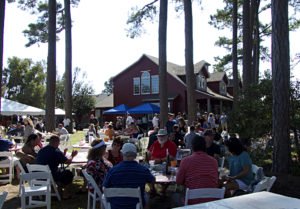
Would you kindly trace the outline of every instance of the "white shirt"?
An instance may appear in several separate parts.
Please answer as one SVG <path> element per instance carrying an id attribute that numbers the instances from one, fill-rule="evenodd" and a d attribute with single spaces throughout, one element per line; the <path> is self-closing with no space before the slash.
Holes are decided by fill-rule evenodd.
<path id="1" fill-rule="evenodd" d="M 153 127 L 158 127 L 159 125 L 159 118 L 155 116 L 154 116 L 152 120 Z"/>
<path id="2" fill-rule="evenodd" d="M 69 118 L 65 118 L 63 121 L 64 127 L 69 126 L 70 122 L 71 122 Z"/>
<path id="3" fill-rule="evenodd" d="M 128 124 L 128 125 L 134 122 L 131 116 L 129 115 L 128 117 L 127 115 L 126 124 Z"/>

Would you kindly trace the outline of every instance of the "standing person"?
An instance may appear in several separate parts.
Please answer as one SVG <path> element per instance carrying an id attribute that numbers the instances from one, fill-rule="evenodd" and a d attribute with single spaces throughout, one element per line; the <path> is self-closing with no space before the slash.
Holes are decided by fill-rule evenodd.
<path id="1" fill-rule="evenodd" d="M 214 114 L 212 113 L 210 113 L 207 121 L 209 126 L 209 129 L 211 129 L 215 127 L 215 121 Z"/>
<path id="2" fill-rule="evenodd" d="M 148 131 L 148 121 L 147 116 L 145 113 L 144 116 L 142 118 L 142 128 L 146 131 Z"/>
<path id="3" fill-rule="evenodd" d="M 65 116 L 63 122 L 65 128 L 68 129 L 69 125 L 70 125 L 71 121 L 67 116 Z"/>
<path id="4" fill-rule="evenodd" d="M 67 170 L 59 170 L 58 168 L 59 164 L 69 164 L 71 163 L 73 158 L 77 155 L 78 151 L 73 151 L 71 155 L 68 159 L 65 155 L 67 151 L 67 149 L 64 150 L 64 152 L 60 151 L 59 148 L 60 140 L 58 136 L 51 136 L 49 140 L 49 144 L 41 149 L 38 153 L 36 160 L 37 165 L 38 164 L 45 165 L 49 165 L 49 167 L 53 176 L 54 180 L 61 183 L 64 187 L 65 188 L 63 192 L 63 199 L 69 199 L 71 198 L 70 189 L 71 184 L 73 180 L 73 175 L 71 171 Z"/>
<path id="5" fill-rule="evenodd" d="M 100 139 L 95 139 L 92 143 L 91 145 L 92 147 L 89 151 L 87 156 L 88 160 L 86 168 L 87 173 L 91 175 L 92 176 L 102 192 L 103 192 L 102 187 L 103 182 L 106 174 L 108 170 L 112 167 L 112 165 L 107 163 L 104 158 L 105 153 L 106 149 L 106 145 L 104 141 Z M 94 188 L 89 183 L 89 190 L 93 192 Z"/>
<path id="6" fill-rule="evenodd" d="M 159 127 L 159 118 L 157 113 L 155 113 L 153 118 L 152 121 L 153 128 L 158 127 Z"/>
<path id="7" fill-rule="evenodd" d="M 222 131 L 225 130 L 227 130 L 227 116 L 223 111 L 222 114 L 220 117 Z"/>
<path id="8" fill-rule="evenodd" d="M 23 141 L 26 143 L 27 140 L 29 135 L 34 133 L 35 130 L 34 127 L 32 120 L 28 117 L 23 120 L 24 122 L 25 128 L 24 132 Z"/>
<path id="9" fill-rule="evenodd" d="M 176 122 L 174 120 L 174 114 L 169 114 L 169 119 L 170 120 L 166 121 L 165 125 L 165 129 L 167 130 L 168 135 L 170 135 L 173 131 L 173 127 L 175 123 L 176 125 Z"/>
<path id="10" fill-rule="evenodd" d="M 137 154 L 137 150 L 135 145 L 130 143 L 125 143 L 121 151 L 123 155 L 123 161 L 109 170 L 107 173 L 103 183 L 103 186 L 107 188 L 136 188 L 140 187 L 142 199 L 143 207 L 146 203 L 145 183 L 151 183 L 151 190 L 154 186 L 155 177 L 150 173 L 149 169 L 139 164 L 135 160 Z M 117 197 L 113 198 L 109 198 L 110 203 L 112 209 L 127 208 L 136 208 L 137 198 L 132 198 Z"/>
<path id="11" fill-rule="evenodd" d="M 126 128 L 128 128 L 130 124 L 134 123 L 134 121 L 130 114 L 128 113 L 126 120 Z"/>
<path id="12" fill-rule="evenodd" d="M 175 124 L 173 128 L 173 133 L 171 133 L 171 140 L 175 143 L 178 148 L 179 144 L 180 146 L 184 145 L 183 140 L 184 135 L 182 135 L 182 132 L 181 132 L 178 124 Z"/>
<path id="13" fill-rule="evenodd" d="M 218 188 L 218 164 L 216 160 L 210 156 L 205 152 L 206 146 L 205 140 L 202 136 L 196 135 L 192 138 L 192 142 L 191 142 L 193 154 L 190 156 L 183 158 L 180 164 L 176 178 L 176 183 L 178 184 L 185 185 L 185 187 L 190 189 L 209 188 Z M 194 200 L 189 200 L 189 204 L 196 204 L 214 200 L 216 199 L 192 199 Z"/>
<path id="14" fill-rule="evenodd" d="M 94 114 L 91 114 L 90 117 L 89 124 L 92 124 L 90 123 L 94 124 L 95 128 L 98 130 L 99 122 L 97 118 L 95 118 Z"/>
<path id="15" fill-rule="evenodd" d="M 179 129 L 179 130 L 182 136 L 183 135 L 184 136 L 187 132 L 188 131 L 188 127 L 186 123 L 182 117 L 178 119 Z"/>

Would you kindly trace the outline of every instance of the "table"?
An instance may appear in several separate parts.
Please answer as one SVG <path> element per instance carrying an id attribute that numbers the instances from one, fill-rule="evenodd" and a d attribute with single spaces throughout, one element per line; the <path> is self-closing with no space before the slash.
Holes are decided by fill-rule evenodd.
<path id="1" fill-rule="evenodd" d="M 300 199 L 294 198 L 289 197 L 269 192 L 256 192 L 258 193 L 253 193 L 245 195 L 224 199 L 200 204 L 192 205 L 184 207 L 180 207 L 178 208 L 191 209 L 228 209 L 300 209 Z"/>
<path id="2" fill-rule="evenodd" d="M 91 147 L 92 146 L 88 143 L 84 143 L 80 145 L 79 143 L 71 146 L 74 148 L 83 149 L 90 149 Z M 112 144 L 112 141 L 107 141 L 109 142 L 105 142 L 107 146 L 107 148 L 110 148 Z"/>

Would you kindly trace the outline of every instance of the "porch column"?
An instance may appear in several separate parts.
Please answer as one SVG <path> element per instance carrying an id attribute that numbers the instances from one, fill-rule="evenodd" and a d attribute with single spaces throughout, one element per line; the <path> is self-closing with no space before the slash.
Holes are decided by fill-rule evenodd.
<path id="1" fill-rule="evenodd" d="M 223 110 L 223 100 L 220 100 L 220 114 L 222 114 Z"/>
<path id="2" fill-rule="evenodd" d="M 209 114 L 211 111 L 211 101 L 209 97 L 207 100 L 207 113 Z"/>

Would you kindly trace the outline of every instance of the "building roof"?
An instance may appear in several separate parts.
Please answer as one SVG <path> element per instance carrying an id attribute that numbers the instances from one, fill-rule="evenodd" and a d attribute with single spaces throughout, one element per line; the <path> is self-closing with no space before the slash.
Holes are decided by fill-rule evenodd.
<path id="1" fill-rule="evenodd" d="M 225 72 L 214 72 L 216 73 L 211 73 L 209 79 L 208 77 L 207 82 L 218 82 L 224 79 L 224 80 L 228 85 L 228 80 L 227 76 Z"/>
<path id="2" fill-rule="evenodd" d="M 113 100 L 113 94 L 108 95 L 106 94 L 98 94 L 100 95 L 95 95 L 94 98 L 96 99 L 96 103 L 95 108 L 107 108 L 107 107 L 109 108 L 114 107 Z"/>

